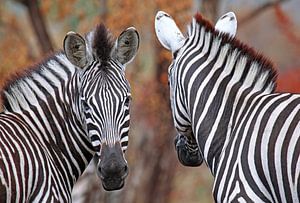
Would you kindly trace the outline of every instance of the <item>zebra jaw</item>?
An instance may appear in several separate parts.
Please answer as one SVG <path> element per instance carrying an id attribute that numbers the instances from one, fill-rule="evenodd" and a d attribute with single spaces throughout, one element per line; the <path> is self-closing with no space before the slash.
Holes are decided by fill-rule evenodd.
<path id="1" fill-rule="evenodd" d="M 186 136 L 179 134 L 178 134 L 175 139 L 174 141 L 176 152 L 177 150 L 177 155 L 179 160 L 182 165 L 187 166 L 194 167 L 202 165 L 203 159 L 200 153 L 198 146 L 192 150 L 188 143 L 188 139 Z"/>

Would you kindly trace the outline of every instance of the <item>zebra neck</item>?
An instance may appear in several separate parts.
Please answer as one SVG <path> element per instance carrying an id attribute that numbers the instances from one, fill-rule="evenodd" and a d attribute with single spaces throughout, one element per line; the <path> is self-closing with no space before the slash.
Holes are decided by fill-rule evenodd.
<path id="1" fill-rule="evenodd" d="M 256 98 L 267 94 L 267 92 L 258 90 L 250 87 L 247 88 L 239 83 L 231 83 L 229 78 L 224 78 L 220 84 L 215 81 L 207 85 L 203 91 L 199 91 L 191 92 L 188 114 L 191 116 L 192 129 L 199 145 L 202 155 L 213 175 L 216 174 L 219 164 L 219 160 L 223 151 L 235 134 L 233 133 L 235 128 L 240 122 L 248 111 L 251 101 Z M 194 108 L 196 111 L 192 112 Z"/>
<path id="2" fill-rule="evenodd" d="M 274 91 L 275 85 L 275 77 L 276 73 L 272 69 L 271 65 L 262 58 L 257 57 L 257 60 L 253 60 L 253 56 L 250 56 L 248 52 L 241 47 L 234 46 L 225 42 L 218 36 L 214 36 L 210 33 L 202 32 L 203 36 L 200 40 L 200 44 L 199 48 L 181 53 L 182 58 L 177 61 L 179 69 L 175 70 L 175 77 L 180 79 L 178 93 L 186 95 L 177 98 L 186 98 L 185 105 L 192 125 L 193 131 L 199 144 L 202 154 L 213 174 L 214 174 L 217 168 L 219 158 L 226 143 L 229 138 L 237 120 L 240 115 L 240 107 L 245 106 L 246 98 L 255 95 L 268 94 Z M 184 61 L 189 56 L 194 56 L 193 60 L 189 61 Z M 185 46 L 189 47 L 189 41 Z M 179 65 L 184 64 L 184 66 Z"/>
<path id="3" fill-rule="evenodd" d="M 67 165 L 69 169 L 68 173 L 69 181 L 73 184 L 84 170 L 92 158 L 93 152 L 92 147 L 83 129 L 81 116 L 79 108 L 79 78 L 77 69 L 70 63 L 64 55 L 60 53 L 51 57 L 45 62 L 11 83 L 7 85 L 2 94 L 4 99 L 4 105 L 5 113 L 11 113 L 16 114 L 29 126 L 36 136 L 46 149 L 57 165 Z"/>

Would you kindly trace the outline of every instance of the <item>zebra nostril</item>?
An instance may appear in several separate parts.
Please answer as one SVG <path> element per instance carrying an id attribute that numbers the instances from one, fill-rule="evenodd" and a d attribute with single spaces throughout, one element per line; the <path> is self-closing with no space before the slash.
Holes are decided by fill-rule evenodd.
<path id="1" fill-rule="evenodd" d="M 124 170 L 124 173 L 128 173 L 128 166 L 126 164 L 123 170 Z"/>
<path id="2" fill-rule="evenodd" d="M 129 170 L 128 171 L 128 167 L 129 166 L 125 165 L 122 172 L 123 172 L 122 177 L 122 179 L 125 179 L 127 177 Z"/>
<path id="3" fill-rule="evenodd" d="M 103 171 L 101 167 L 98 167 L 98 171 L 101 178 L 104 178 L 106 175 L 104 169 Z"/>

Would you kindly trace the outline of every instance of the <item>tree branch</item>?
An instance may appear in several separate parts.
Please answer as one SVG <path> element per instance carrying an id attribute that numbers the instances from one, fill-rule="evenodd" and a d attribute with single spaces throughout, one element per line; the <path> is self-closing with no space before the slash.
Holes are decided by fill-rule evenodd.
<path id="1" fill-rule="evenodd" d="M 215 22 L 218 16 L 218 13 L 217 13 L 219 5 L 219 0 L 202 0 L 202 4 L 200 10 L 202 15 L 204 16 L 213 22 Z"/>
<path id="2" fill-rule="evenodd" d="M 252 20 L 258 16 L 266 10 L 277 5 L 288 1 L 289 0 L 277 0 L 279 1 L 272 2 L 268 2 L 265 4 L 255 9 L 248 14 L 238 20 L 239 27 L 240 26 L 241 26 Z"/>
<path id="3" fill-rule="evenodd" d="M 37 0 L 15 0 L 21 3 L 25 6 L 27 7 L 30 20 L 39 43 L 42 53 L 45 54 L 50 52 L 53 51 L 53 47 L 49 36 L 47 31 L 44 19 L 42 14 L 38 6 L 38 4 Z"/>

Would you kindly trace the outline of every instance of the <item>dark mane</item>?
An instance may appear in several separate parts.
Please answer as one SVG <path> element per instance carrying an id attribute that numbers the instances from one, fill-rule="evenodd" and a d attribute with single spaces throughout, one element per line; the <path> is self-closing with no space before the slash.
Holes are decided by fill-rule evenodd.
<path id="1" fill-rule="evenodd" d="M 201 14 L 197 13 L 194 17 L 197 23 L 203 27 L 204 27 L 206 32 L 211 32 L 214 38 L 220 38 L 221 36 L 222 42 L 221 40 L 221 45 L 230 44 L 231 46 L 231 50 L 237 49 L 241 55 L 246 56 L 250 62 L 257 62 L 259 65 L 260 70 L 259 70 L 256 79 L 260 75 L 265 72 L 268 72 L 268 76 L 266 80 L 266 83 L 273 83 L 274 85 L 273 90 L 276 88 L 277 72 L 273 63 L 263 55 L 239 40 L 237 38 L 233 37 L 226 33 L 220 33 L 219 31 L 215 30 L 214 26 L 207 20 L 202 17 Z M 250 68 L 249 64 L 246 68 Z"/>
<path id="2" fill-rule="evenodd" d="M 38 73 L 41 71 L 48 61 L 49 61 L 56 58 L 56 53 L 51 53 L 39 62 L 35 64 L 14 72 L 5 77 L 2 81 L 0 89 L 0 98 L 2 102 L 2 107 L 3 105 L 6 109 L 9 106 L 8 103 L 7 99 L 5 95 L 5 92 L 10 92 L 10 89 L 15 86 L 20 82 L 29 77 L 34 73 Z M 59 54 L 63 52 L 61 51 L 60 51 Z"/>
<path id="3" fill-rule="evenodd" d="M 111 51 L 114 45 L 114 41 L 112 35 L 102 23 L 95 28 L 94 33 L 92 44 L 92 47 L 98 58 L 102 61 L 106 61 L 109 59 Z"/>

